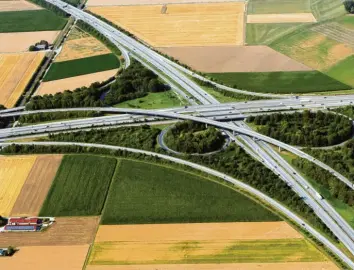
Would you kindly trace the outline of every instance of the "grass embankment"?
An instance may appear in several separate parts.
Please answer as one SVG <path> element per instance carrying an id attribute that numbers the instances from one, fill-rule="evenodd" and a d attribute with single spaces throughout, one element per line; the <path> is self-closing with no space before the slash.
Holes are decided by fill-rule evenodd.
<path id="1" fill-rule="evenodd" d="M 120 62 L 116 55 L 112 54 L 107 54 L 85 58 L 79 59 L 53 63 L 42 81 L 50 81 L 73 77 L 88 74 L 109 70 L 116 69 L 120 67 Z"/>
<path id="2" fill-rule="evenodd" d="M 340 24 L 350 29 L 354 30 L 354 16 L 348 15 L 346 16 L 344 16 L 337 19 L 336 21 Z"/>
<path id="3" fill-rule="evenodd" d="M 338 63 L 327 71 L 326 74 L 334 78 L 343 83 L 350 85 L 354 88 L 354 72 L 353 74 L 354 66 L 354 57 L 353 55 L 349 57 Z"/>
<path id="4" fill-rule="evenodd" d="M 65 25 L 67 20 L 63 18 L 48 10 L 29 10 L 25 11 L 17 11 L 1 12 L 0 21 L 0 32 L 20 32 L 43 31 L 50 31 L 59 30 L 63 29 Z"/>
<path id="5" fill-rule="evenodd" d="M 183 106 L 188 103 L 181 97 L 180 98 L 171 90 L 168 91 L 153 93 L 148 93 L 147 96 L 140 98 L 123 102 L 116 105 L 113 107 L 124 108 L 130 108 L 151 109 L 157 109 L 174 107 Z"/>
<path id="6" fill-rule="evenodd" d="M 110 158 L 94 156 L 86 156 L 82 155 L 78 156 L 68 155 L 64 157 L 50 190 L 40 212 L 40 216 L 75 216 L 98 215 L 100 214 L 104 204 L 109 186 L 116 167 L 117 161 L 115 158 Z"/>
<path id="7" fill-rule="evenodd" d="M 250 0 L 248 6 L 248 14 L 268 14 L 291 13 L 304 13 L 311 12 L 310 3 L 311 0 L 286 0 L 288 1 L 280 0 Z"/>
<path id="8" fill-rule="evenodd" d="M 253 201 L 233 190 L 195 175 L 174 169 L 141 162 L 122 160 L 118 172 L 113 180 L 104 210 L 102 220 L 102 224 L 132 224 L 155 223 L 200 222 L 252 221 L 269 221 L 279 220 L 279 218 Z"/>
<path id="9" fill-rule="evenodd" d="M 284 94 L 295 93 L 304 93 L 331 90 L 340 90 L 351 89 L 351 87 L 336 80 L 318 71 L 300 71 L 296 72 L 264 72 L 256 73 L 252 72 L 236 73 L 210 73 L 207 75 L 224 84 L 239 88 L 240 89 L 258 92 L 267 92 Z"/>

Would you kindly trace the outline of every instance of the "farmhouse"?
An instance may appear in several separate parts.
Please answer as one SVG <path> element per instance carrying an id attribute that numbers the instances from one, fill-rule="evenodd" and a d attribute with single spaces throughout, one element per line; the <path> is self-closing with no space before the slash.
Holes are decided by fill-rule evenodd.
<path id="1" fill-rule="evenodd" d="M 3 229 L 3 231 L 20 231 L 24 232 L 35 231 L 40 231 L 45 224 L 44 225 L 43 219 L 35 217 L 29 217 L 31 218 L 23 217 L 10 217 L 7 223 Z"/>

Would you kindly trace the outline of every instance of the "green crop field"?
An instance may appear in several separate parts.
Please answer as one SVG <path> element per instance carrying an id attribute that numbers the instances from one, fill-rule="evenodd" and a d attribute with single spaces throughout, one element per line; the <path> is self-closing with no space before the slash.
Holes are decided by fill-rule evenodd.
<path id="1" fill-rule="evenodd" d="M 76 155 L 68 155 L 64 157 L 50 190 L 40 212 L 41 216 L 74 216 L 97 215 L 101 213 L 110 183 L 116 167 L 117 160 L 113 158 L 109 158 L 94 156 Z"/>
<path id="2" fill-rule="evenodd" d="M 337 22 L 346 27 L 350 29 L 354 30 L 354 16 L 349 16 L 349 15 L 347 16 L 343 16 L 336 20 Z"/>
<path id="3" fill-rule="evenodd" d="M 247 24 L 246 29 L 246 43 L 249 45 L 267 45 L 284 36 L 295 31 L 305 25 L 301 23 L 273 23 L 271 24 Z"/>
<path id="4" fill-rule="evenodd" d="M 175 107 L 181 106 L 187 103 L 183 99 L 178 97 L 172 90 L 169 91 L 153 93 L 148 93 L 148 95 L 144 97 L 136 99 L 123 102 L 116 105 L 115 107 L 122 108 L 132 108 L 151 109 L 155 109 Z"/>
<path id="5" fill-rule="evenodd" d="M 340 90 L 351 89 L 351 87 L 336 80 L 318 71 L 301 71 L 297 72 L 268 72 L 254 73 L 250 72 L 240 73 L 212 73 L 207 75 L 224 84 L 236 87 L 240 89 L 258 92 L 287 93 L 304 93 L 321 91 Z"/>
<path id="6" fill-rule="evenodd" d="M 107 54 L 103 55 L 93 56 L 92 57 L 53 63 L 42 81 L 50 81 L 73 77 L 88 74 L 109 70 L 118 68 L 120 66 L 120 62 L 116 55 L 112 54 Z"/>
<path id="7" fill-rule="evenodd" d="M 63 29 L 65 25 L 67 20 L 63 18 L 48 10 L 30 10 L 26 11 L 21 11 L 1 12 L 0 21 L 0 32 L 4 33 L 7 32 L 20 32 L 43 31 L 50 31 L 59 30 Z"/>
<path id="8" fill-rule="evenodd" d="M 342 16 L 346 13 L 342 0 L 322 0 L 318 1 L 312 1 L 311 5 L 311 9 L 313 14 L 316 18 L 319 22 L 320 21 L 326 20 Z"/>
<path id="9" fill-rule="evenodd" d="M 275 215 L 251 200 L 229 188 L 192 174 L 181 171 L 152 164 L 134 161 L 121 160 L 118 172 L 113 180 L 104 210 L 102 220 L 102 224 L 133 224 L 156 223 L 201 222 L 244 221 L 267 221 L 280 220 Z"/>
<path id="10" fill-rule="evenodd" d="M 248 6 L 248 14 L 265 14 L 288 13 L 304 13 L 311 12 L 311 6 L 310 4 L 311 0 L 256 0 L 250 0 Z"/>
<path id="11" fill-rule="evenodd" d="M 329 69 L 326 73 L 328 75 L 336 79 L 337 80 L 354 87 L 354 72 L 353 74 L 354 66 L 354 56 L 352 55 Z"/>

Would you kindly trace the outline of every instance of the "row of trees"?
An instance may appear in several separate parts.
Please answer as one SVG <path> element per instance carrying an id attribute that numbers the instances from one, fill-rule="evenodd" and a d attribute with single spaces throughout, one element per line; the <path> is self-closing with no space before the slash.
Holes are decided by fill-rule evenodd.
<path id="1" fill-rule="evenodd" d="M 179 152 L 188 153 L 205 153 L 215 151 L 221 148 L 225 141 L 223 136 L 220 131 L 213 127 L 206 128 L 204 124 L 191 121 L 184 121 L 182 122 L 178 122 L 176 125 L 169 129 L 164 138 L 166 145 L 172 149 Z"/>
<path id="2" fill-rule="evenodd" d="M 119 77 L 115 79 L 114 77 L 102 83 L 97 82 L 88 87 L 84 87 L 78 88 L 73 91 L 67 90 L 61 93 L 59 93 L 41 96 L 34 96 L 26 105 L 26 110 L 34 110 L 60 108 L 83 107 L 99 107 L 116 104 L 128 100 L 130 100 L 147 95 L 148 92 L 156 92 L 168 90 L 169 88 L 160 82 L 157 75 L 144 67 L 138 61 L 132 61 L 132 62 L 128 69 L 124 70 Z M 105 86 L 108 82 L 115 80 L 111 85 Z"/>
<path id="3" fill-rule="evenodd" d="M 334 109 L 335 112 L 345 115 L 353 119 L 354 119 L 354 106 L 344 106 L 346 107 L 341 107 Z"/>
<path id="4" fill-rule="evenodd" d="M 247 122 L 251 122 L 258 126 L 257 130 L 263 134 L 279 140 L 289 144 L 296 145 L 314 147 L 335 145 L 347 140 L 350 139 L 353 133 L 353 126 L 350 120 L 346 117 L 330 113 L 304 111 L 300 113 L 296 112 L 291 114 L 281 114 L 279 113 L 267 115 L 251 116 L 247 118 Z"/>
<path id="5" fill-rule="evenodd" d="M 354 193 L 351 188 L 350 188 L 344 183 L 339 180 L 329 172 L 320 167 L 313 163 L 305 159 L 300 158 L 292 159 L 292 164 L 296 167 L 302 171 L 309 177 L 313 179 L 323 187 L 327 189 L 333 197 L 349 205 L 350 206 L 354 206 Z"/>
<path id="6" fill-rule="evenodd" d="M 46 9 L 50 10 L 56 14 L 63 17 L 69 17 L 70 15 L 56 6 L 44 0 L 29 0 L 29 1 Z"/>

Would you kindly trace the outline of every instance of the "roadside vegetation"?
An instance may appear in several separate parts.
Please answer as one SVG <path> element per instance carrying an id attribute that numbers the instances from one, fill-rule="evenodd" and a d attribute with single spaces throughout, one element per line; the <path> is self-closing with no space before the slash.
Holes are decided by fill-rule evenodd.
<path id="1" fill-rule="evenodd" d="M 330 113 L 303 111 L 305 112 L 297 112 L 289 114 L 283 114 L 279 113 L 255 116 L 251 116 L 247 118 L 247 122 L 254 124 L 257 131 L 263 134 L 292 145 L 315 147 L 336 145 L 350 139 L 353 135 L 353 124 L 348 118 L 338 115 Z"/>
<path id="2" fill-rule="evenodd" d="M 112 177 L 115 171 L 117 160 L 113 158 L 85 155 L 80 155 L 76 156 L 66 155 L 63 159 L 49 192 L 40 212 L 40 216 L 83 216 L 98 215 L 101 213 Z"/>
<path id="3" fill-rule="evenodd" d="M 49 10 L 26 10 L 24 11 L 15 11 L 1 12 L 0 21 L 0 32 L 20 32 L 43 31 L 50 31 L 59 30 L 63 29 L 67 21 L 67 20 L 57 15 L 53 12 Z"/>
<path id="4" fill-rule="evenodd" d="M 205 222 L 250 221 L 275 221 L 280 219 L 277 216 L 246 197 L 238 193 L 233 190 L 193 174 L 184 171 L 152 164 L 127 160 L 122 160 L 118 172 L 113 180 L 112 184 L 102 218 L 102 224 L 135 224 L 158 223 Z"/>
<path id="5" fill-rule="evenodd" d="M 109 70 L 116 69 L 120 67 L 120 62 L 116 55 L 112 54 L 104 54 L 106 55 L 101 55 L 84 58 L 66 61 L 60 62 L 54 62 L 48 71 L 43 80 L 44 82 L 62 79 L 72 77 L 88 74 Z"/>
<path id="6" fill-rule="evenodd" d="M 253 72 L 231 73 L 208 73 L 207 75 L 215 81 L 235 88 L 257 92 L 267 92 L 283 94 L 296 93 L 305 93 L 329 90 L 342 90 L 351 89 L 351 87 L 336 80 L 318 71 L 298 71 L 294 72 Z"/>
<path id="7" fill-rule="evenodd" d="M 5 128 L 6 127 L 8 123 L 8 119 L 6 118 L 0 118 L 0 129 L 3 128 Z M 4 110 L 7 108 L 1 104 L 0 105 L 0 111 L 3 110 Z"/>
<path id="8" fill-rule="evenodd" d="M 225 142 L 225 139 L 219 130 L 214 127 L 210 127 L 206 128 L 204 124 L 191 121 L 185 121 L 177 123 L 172 127 L 168 130 L 164 137 L 164 141 L 168 147 L 178 152 L 189 153 L 203 153 L 212 152 L 218 150 L 222 147 Z"/>
<path id="9" fill-rule="evenodd" d="M 346 107 L 341 107 L 334 109 L 334 111 L 347 116 L 353 119 L 354 119 L 354 106 L 344 106 Z"/>

